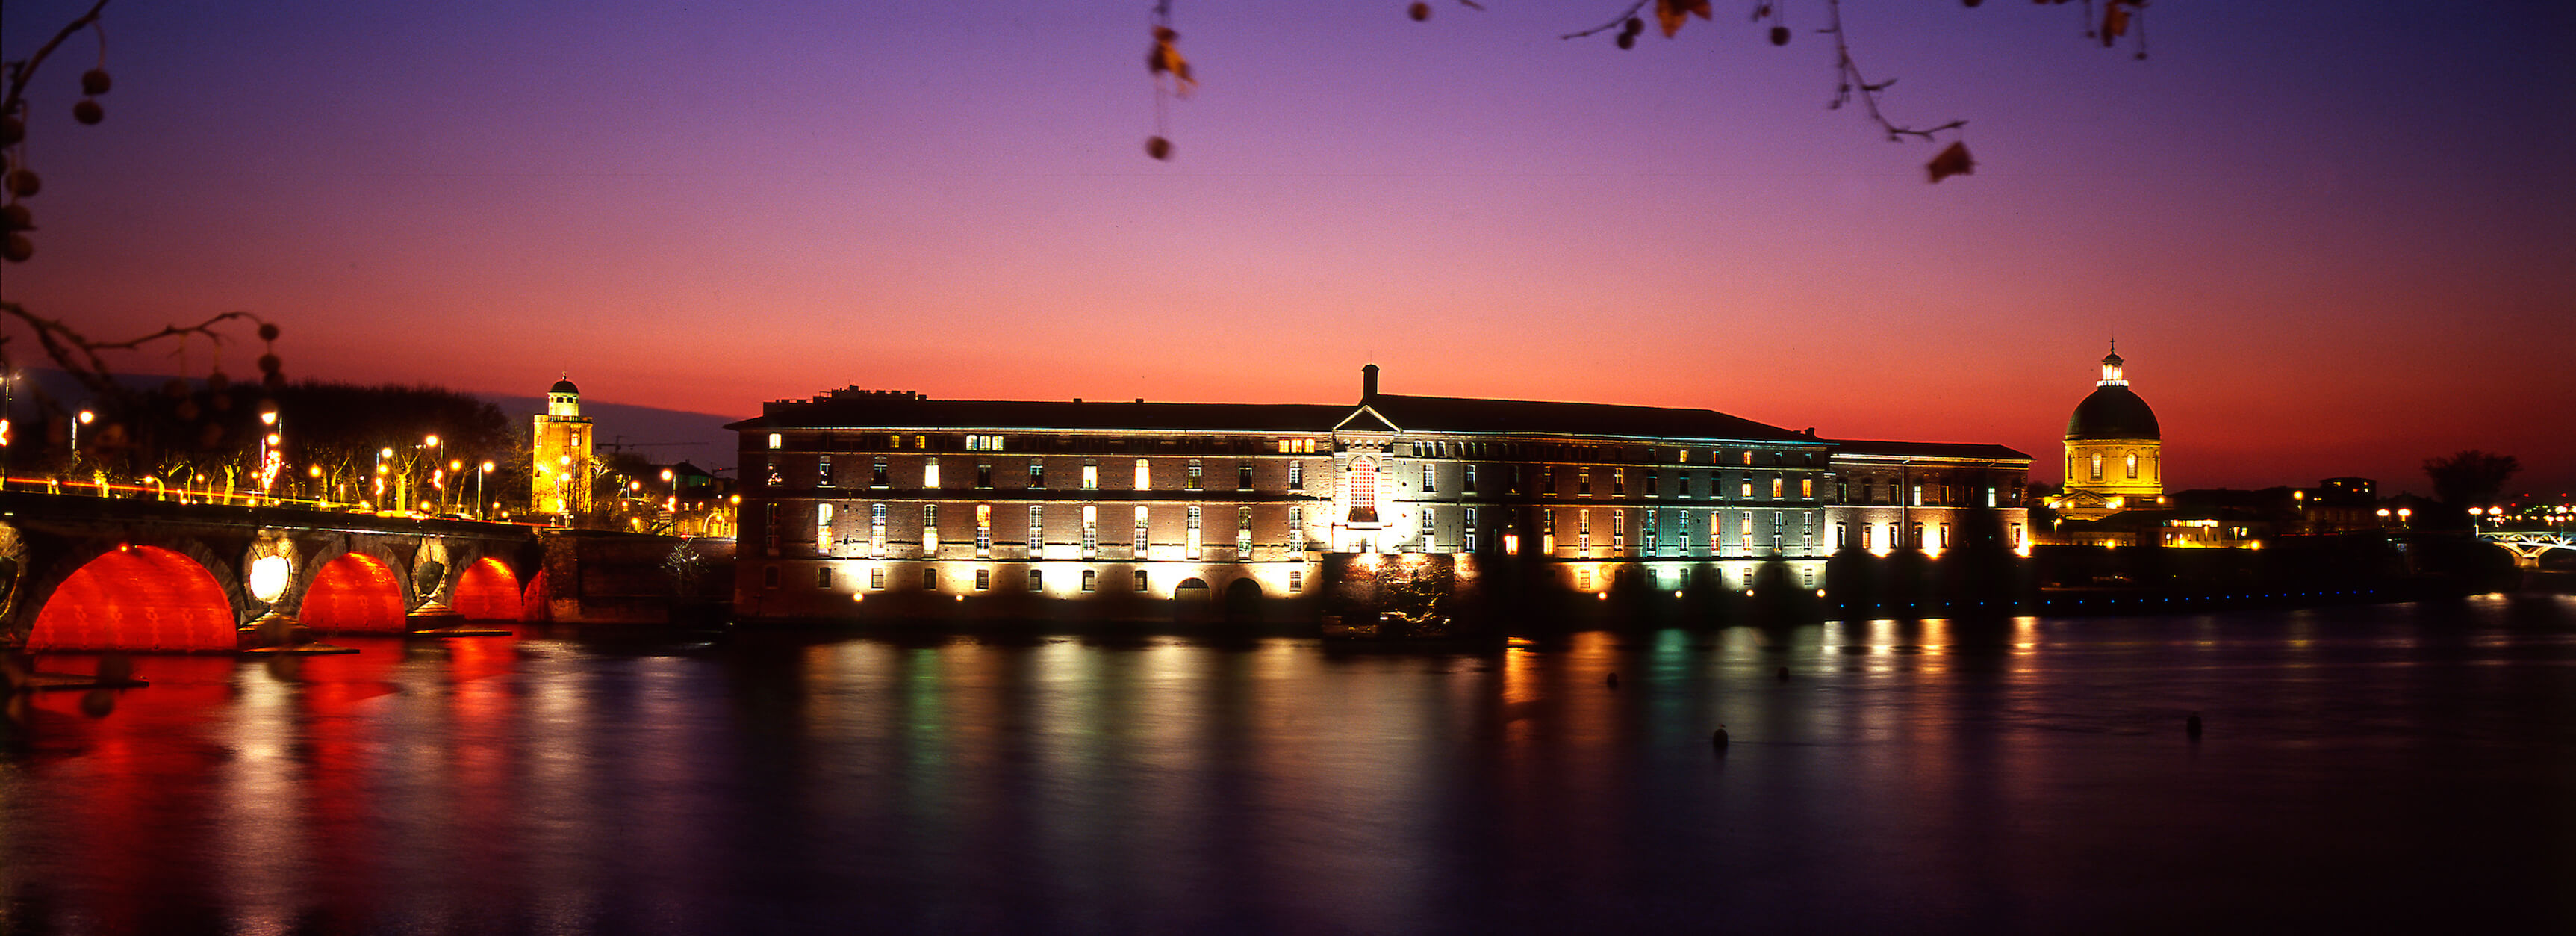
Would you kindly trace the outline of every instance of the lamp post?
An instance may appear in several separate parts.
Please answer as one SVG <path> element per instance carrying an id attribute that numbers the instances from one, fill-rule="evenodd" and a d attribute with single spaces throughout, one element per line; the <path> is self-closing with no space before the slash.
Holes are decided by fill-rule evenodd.
<path id="1" fill-rule="evenodd" d="M 566 526 L 569 526 L 575 508 L 569 497 L 572 483 L 570 467 L 572 461 L 569 455 L 559 456 L 559 469 L 557 477 L 559 500 Z"/>
<path id="2" fill-rule="evenodd" d="M 477 507 L 476 516 L 477 521 L 486 520 L 488 516 L 484 498 L 484 479 L 495 467 L 493 462 L 486 460 L 481 463 L 476 478 Z"/>
<path id="3" fill-rule="evenodd" d="M 0 491 L 5 491 L 8 480 L 8 469 L 13 441 L 10 437 L 15 376 L 13 372 L 0 372 Z"/>
<path id="4" fill-rule="evenodd" d="M 432 448 L 436 450 L 437 459 L 433 463 L 433 475 L 430 480 L 440 493 L 439 513 L 444 513 L 446 506 L 446 494 L 444 486 L 444 479 L 440 472 L 439 466 L 445 462 L 443 442 L 440 436 L 432 434 L 426 437 L 423 444 L 424 448 Z"/>

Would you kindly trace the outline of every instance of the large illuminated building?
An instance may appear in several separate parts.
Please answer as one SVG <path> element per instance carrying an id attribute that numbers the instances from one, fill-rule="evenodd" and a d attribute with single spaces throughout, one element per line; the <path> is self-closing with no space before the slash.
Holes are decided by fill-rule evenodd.
<path id="1" fill-rule="evenodd" d="M 2066 520 L 2096 520 L 2124 510 L 2156 508 L 2162 504 L 2161 445 L 2160 430 L 2154 411 L 2130 387 L 2124 373 L 2124 360 L 2113 351 L 2101 360 L 2101 376 L 2094 391 L 2078 404 L 2068 420 L 2064 437 L 2065 468 L 2063 492 L 2052 504 Z"/>
<path id="2" fill-rule="evenodd" d="M 1760 580 L 1810 592 L 1822 585 L 1825 560 L 1861 513 L 1836 520 L 1836 451 L 1848 443 L 1898 515 L 1888 533 L 1936 549 L 1965 505 L 1995 505 L 1996 536 L 2023 522 L 2017 499 L 2028 457 L 1998 447 L 1837 442 L 1708 410 L 1380 394 L 1375 365 L 1365 368 L 1359 402 L 1347 405 L 933 400 L 914 393 L 849 389 L 765 404 L 762 416 L 737 423 L 743 479 L 736 613 L 752 618 L 882 618 L 1058 614 L 1135 619 L 1250 609 L 1274 621 L 1314 615 L 1331 587 L 1360 570 L 1439 566 L 1464 587 L 1503 573 L 1559 596 L 1607 596 L 1615 589 L 1649 592 L 1744 591 Z"/>
<path id="3" fill-rule="evenodd" d="M 531 504 L 538 513 L 566 515 L 591 512 L 593 496 L 589 480 L 592 476 L 593 440 L 591 420 L 579 414 L 579 390 L 566 376 L 551 386 L 547 396 L 547 412 L 534 416 L 532 447 Z"/>

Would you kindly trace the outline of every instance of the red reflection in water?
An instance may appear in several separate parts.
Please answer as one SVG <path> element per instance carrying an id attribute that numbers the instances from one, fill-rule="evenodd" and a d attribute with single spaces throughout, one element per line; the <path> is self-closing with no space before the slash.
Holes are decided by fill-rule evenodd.
<path id="1" fill-rule="evenodd" d="M 379 559 L 359 553 L 346 553 L 320 568 L 307 591 L 298 617 L 305 626 L 316 630 L 398 633 L 404 629 L 404 612 L 400 585 L 390 568 Z"/>
<path id="2" fill-rule="evenodd" d="M 233 612 L 223 592 L 210 573 L 192 559 L 173 551 L 149 546 L 129 546 L 98 556 L 67 579 L 40 611 L 27 645 L 31 649 L 225 650 L 237 647 Z"/>
<path id="3" fill-rule="evenodd" d="M 468 620 L 516 621 L 521 619 L 520 595 L 516 576 L 498 560 L 487 557 L 472 563 L 460 575 L 454 590 L 453 608 Z"/>

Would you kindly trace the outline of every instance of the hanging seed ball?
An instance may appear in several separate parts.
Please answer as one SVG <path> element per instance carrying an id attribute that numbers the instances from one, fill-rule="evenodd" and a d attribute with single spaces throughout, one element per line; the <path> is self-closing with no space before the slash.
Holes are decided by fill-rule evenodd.
<path id="1" fill-rule="evenodd" d="M 1615 44 L 1622 50 L 1633 49 L 1636 39 L 1636 33 L 1622 32 L 1615 37 Z"/>
<path id="2" fill-rule="evenodd" d="M 264 341 L 274 341 L 279 337 L 280 331 L 279 327 L 272 323 L 261 323 L 257 333 L 260 339 Z"/>
<path id="3" fill-rule="evenodd" d="M 1172 149 L 1171 145 L 1167 139 L 1159 136 L 1154 136 L 1149 138 L 1146 144 L 1146 151 L 1150 157 L 1156 160 L 1168 160 Z"/>
<path id="4" fill-rule="evenodd" d="M 41 178 L 31 170 L 20 168 L 10 172 L 6 179 L 8 191 L 20 197 L 32 197 L 40 191 L 42 186 Z"/>
<path id="5" fill-rule="evenodd" d="M 23 205 L 13 203 L 0 207 L 0 227 L 10 231 L 33 230 L 30 211 Z"/>
<path id="6" fill-rule="evenodd" d="M 1774 26 L 1769 31 L 1769 41 L 1776 46 L 1785 46 L 1790 40 L 1790 30 L 1783 26 Z"/>
<path id="7" fill-rule="evenodd" d="M 181 420 L 194 420 L 201 413 L 194 400 L 182 400 L 174 409 L 175 415 Z"/>
<path id="8" fill-rule="evenodd" d="M 208 389 L 219 393 L 228 388 L 230 382 L 228 375 L 217 369 L 209 374 L 206 381 Z"/>
<path id="9" fill-rule="evenodd" d="M 109 74 L 102 69 L 95 68 L 85 72 L 80 79 L 84 95 L 97 95 L 107 93 L 110 89 L 112 83 Z"/>
<path id="10" fill-rule="evenodd" d="M 1628 33 L 1633 34 L 1642 33 L 1644 26 L 1642 19 L 1637 17 L 1629 17 L 1623 25 L 1623 30 Z"/>
<path id="11" fill-rule="evenodd" d="M 258 367 L 263 374 L 275 374 L 280 370 L 281 362 L 279 356 L 272 354 L 265 354 L 258 359 Z"/>
<path id="12" fill-rule="evenodd" d="M 34 251 L 32 241 L 22 234 L 13 232 L 6 235 L 5 246 L 0 246 L 0 256 L 4 256 L 8 262 L 25 262 L 31 258 Z"/>
<path id="13" fill-rule="evenodd" d="M 1429 5 L 1425 2 L 1416 2 L 1411 4 L 1408 10 L 1409 17 L 1414 21 L 1418 22 L 1425 21 L 1430 18 L 1431 12 Z"/>
<path id="14" fill-rule="evenodd" d="M 74 105 L 73 114 L 77 122 L 86 125 L 95 125 L 103 121 L 103 108 L 93 99 L 85 98 Z"/>

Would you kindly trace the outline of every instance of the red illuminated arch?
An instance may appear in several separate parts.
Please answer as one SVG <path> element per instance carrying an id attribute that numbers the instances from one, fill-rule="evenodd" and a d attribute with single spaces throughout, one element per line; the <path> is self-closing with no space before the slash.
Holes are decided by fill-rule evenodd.
<path id="1" fill-rule="evenodd" d="M 316 630 L 397 633 L 404 631 L 405 617 L 400 580 L 383 561 L 364 553 L 344 553 L 316 571 L 297 616 L 303 625 Z"/>
<path id="2" fill-rule="evenodd" d="M 121 546 L 86 563 L 56 588 L 37 616 L 28 644 L 29 649 L 228 650 L 238 648 L 234 613 L 220 584 L 200 563 L 175 551 L 151 546 Z"/>
<path id="3" fill-rule="evenodd" d="M 485 557 L 470 564 L 460 573 L 454 587 L 451 605 L 465 620 L 516 621 L 521 619 L 521 598 L 517 579 L 509 568 L 496 559 Z"/>

